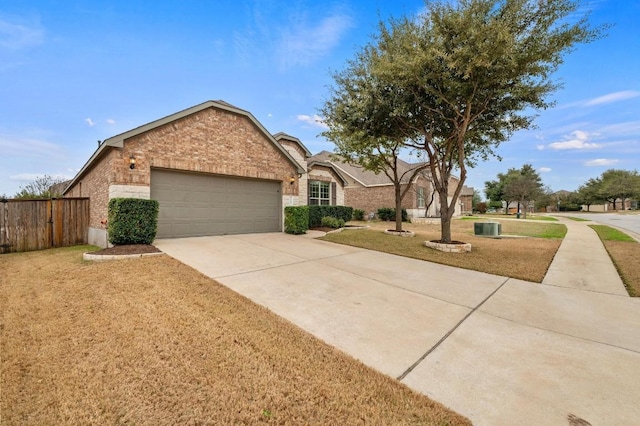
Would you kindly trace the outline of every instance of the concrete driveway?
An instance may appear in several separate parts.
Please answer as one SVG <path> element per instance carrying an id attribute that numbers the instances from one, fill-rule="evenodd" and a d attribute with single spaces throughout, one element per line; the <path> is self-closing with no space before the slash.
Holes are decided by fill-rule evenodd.
<path id="1" fill-rule="evenodd" d="M 154 243 L 159 249 L 256 302 L 375 369 L 391 376 L 468 417 L 477 425 L 547 424 L 566 425 L 571 414 L 596 425 L 623 425 L 638 422 L 640 414 L 640 300 L 614 294 L 553 285 L 531 283 L 503 277 L 459 269 L 352 247 L 337 245 L 305 237 L 279 233 L 161 240 Z"/>

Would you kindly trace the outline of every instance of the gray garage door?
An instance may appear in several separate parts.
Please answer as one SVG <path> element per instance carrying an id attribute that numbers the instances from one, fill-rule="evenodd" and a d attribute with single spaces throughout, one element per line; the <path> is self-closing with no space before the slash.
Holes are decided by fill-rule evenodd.
<path id="1" fill-rule="evenodd" d="M 162 170 L 151 170 L 151 198 L 158 201 L 160 208 L 158 220 L 158 238 L 201 236 L 268 232 L 276 232 L 281 230 L 281 182 L 236 178 L 223 176 Z"/>

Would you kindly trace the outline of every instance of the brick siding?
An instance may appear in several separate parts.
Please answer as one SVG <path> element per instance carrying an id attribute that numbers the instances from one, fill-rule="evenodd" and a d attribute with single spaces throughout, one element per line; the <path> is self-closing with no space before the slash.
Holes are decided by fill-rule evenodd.
<path id="1" fill-rule="evenodd" d="M 101 228 L 100 221 L 106 217 L 109 198 L 109 186 L 114 185 L 139 185 L 149 187 L 151 167 L 281 181 L 282 196 L 298 196 L 299 186 L 296 168 L 247 117 L 215 108 L 208 108 L 125 140 L 123 149 L 115 148 L 107 149 L 104 157 L 93 164 L 68 192 L 67 196 L 89 196 L 91 200 L 91 226 Z M 129 158 L 132 153 L 136 159 L 136 166 L 133 170 L 129 168 Z M 292 186 L 289 179 L 295 176 L 295 181 Z"/>

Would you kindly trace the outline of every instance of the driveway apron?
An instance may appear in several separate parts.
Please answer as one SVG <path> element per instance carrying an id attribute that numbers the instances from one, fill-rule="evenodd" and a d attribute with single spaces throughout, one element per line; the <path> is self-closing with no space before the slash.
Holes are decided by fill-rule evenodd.
<path id="1" fill-rule="evenodd" d="M 559 274 L 552 285 L 531 283 L 317 240 L 303 236 L 274 233 L 158 240 L 154 244 L 164 252 L 256 302 L 375 369 L 393 377 L 468 417 L 476 424 L 567 424 L 570 415 L 595 424 L 631 424 L 640 417 L 637 396 L 640 392 L 640 301 L 622 295 L 586 290 L 581 286 L 563 285 Z"/>

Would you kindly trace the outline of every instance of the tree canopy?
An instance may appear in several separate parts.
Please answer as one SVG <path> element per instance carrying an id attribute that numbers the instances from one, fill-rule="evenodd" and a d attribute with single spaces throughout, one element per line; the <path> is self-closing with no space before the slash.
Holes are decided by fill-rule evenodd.
<path id="1" fill-rule="evenodd" d="M 334 74 L 335 83 L 321 111 L 329 128 L 325 136 L 338 144 L 342 138 L 356 138 L 375 143 L 381 140 L 402 141 L 405 147 L 425 153 L 432 179 L 440 201 L 442 242 L 451 242 L 451 219 L 470 166 L 495 154 L 495 148 L 518 130 L 529 128 L 534 118 L 529 111 L 548 108 L 553 103 L 546 98 L 560 86 L 552 80 L 552 74 L 563 61 L 563 56 L 579 43 L 588 42 L 598 37 L 602 29 L 589 27 L 586 15 L 574 20 L 579 4 L 570 0 L 461 0 L 457 2 L 426 2 L 426 12 L 418 17 L 405 17 L 380 23 L 378 32 L 370 43 L 361 49 L 344 70 Z M 450 197 L 449 182 L 454 171 L 459 172 L 459 184 Z"/>
<path id="2" fill-rule="evenodd" d="M 65 182 L 65 178 L 54 177 L 47 175 L 36 177 L 32 182 L 20 186 L 20 191 L 15 194 L 14 199 L 43 199 L 55 197 L 62 195 L 62 189 L 59 184 Z"/>

